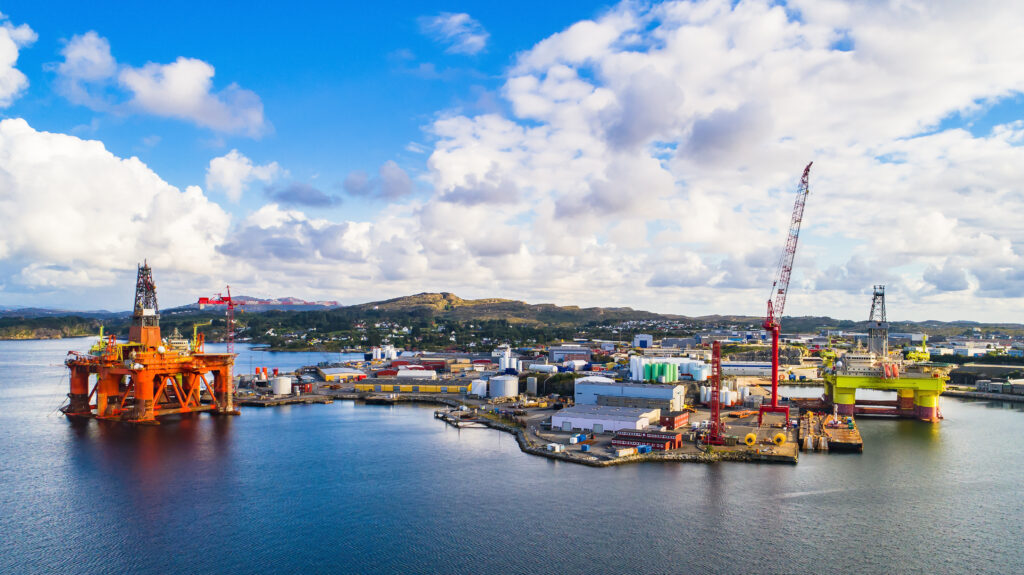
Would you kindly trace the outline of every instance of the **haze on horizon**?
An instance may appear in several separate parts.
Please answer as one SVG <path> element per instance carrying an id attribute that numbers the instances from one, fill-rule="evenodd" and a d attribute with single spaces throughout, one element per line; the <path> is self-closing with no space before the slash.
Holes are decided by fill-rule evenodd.
<path id="1" fill-rule="evenodd" d="M 1024 229 L 1013 217 L 1024 212 L 1024 72 L 1019 30 L 1024 28 L 1024 5 L 1002 2 L 708 1 L 655 3 L 474 5 L 410 2 L 252 10 L 196 3 L 121 11 L 67 2 L 5 4 L 0 22 L 0 180 L 0 305 L 119 310 L 130 306 L 136 262 L 152 264 L 162 308 L 184 305 L 231 285 L 235 294 L 361 303 L 429 291 L 586 307 L 627 307 L 681 315 L 761 315 L 784 241 L 799 173 L 813 159 L 808 202 L 785 315 L 867 319 L 872 284 L 885 284 L 890 319 L 1024 322 Z"/>

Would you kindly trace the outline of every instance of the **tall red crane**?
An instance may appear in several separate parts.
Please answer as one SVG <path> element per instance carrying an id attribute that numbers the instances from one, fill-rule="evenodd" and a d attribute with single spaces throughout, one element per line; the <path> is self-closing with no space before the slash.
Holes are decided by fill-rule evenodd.
<path id="1" fill-rule="evenodd" d="M 227 293 L 226 297 L 219 293 L 213 298 L 209 298 L 203 297 L 198 300 L 199 309 L 203 309 L 206 305 L 227 305 L 227 310 L 226 338 L 227 346 L 227 353 L 234 353 L 234 310 L 235 306 L 244 305 L 245 301 L 233 301 L 230 292 L 230 285 L 225 288 Z"/>
<path id="2" fill-rule="evenodd" d="M 707 434 L 706 443 L 710 445 L 720 445 L 724 444 L 724 439 L 721 418 L 721 406 L 720 402 L 721 390 L 721 346 L 720 342 L 716 340 L 712 345 L 711 386 L 710 408 L 711 406 L 710 426 Z"/>
<path id="3" fill-rule="evenodd" d="M 767 315 L 762 327 L 771 333 L 772 339 L 771 402 L 769 406 L 762 405 L 759 410 L 759 426 L 763 421 L 764 413 L 784 413 L 787 427 L 789 422 L 789 407 L 778 405 L 779 345 L 781 322 L 787 295 L 806 200 L 809 194 L 808 177 L 813 161 L 804 168 L 795 202 L 789 231 L 785 248 L 779 261 L 776 277 L 772 287 L 772 291 L 767 303 Z"/>

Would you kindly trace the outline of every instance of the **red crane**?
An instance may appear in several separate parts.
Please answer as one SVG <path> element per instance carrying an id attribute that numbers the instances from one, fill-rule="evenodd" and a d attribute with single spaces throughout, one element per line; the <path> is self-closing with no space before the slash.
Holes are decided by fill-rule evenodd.
<path id="1" fill-rule="evenodd" d="M 710 445 L 720 445 L 724 444 L 724 439 L 721 418 L 721 406 L 720 402 L 721 388 L 721 345 L 719 341 L 714 341 L 712 347 L 713 351 L 711 369 L 711 392 L 710 405 L 711 409 L 710 426 L 707 434 L 706 443 Z"/>
<path id="2" fill-rule="evenodd" d="M 776 276 L 767 305 L 767 315 L 762 327 L 772 334 L 772 366 L 771 375 L 772 381 L 771 406 L 762 405 L 759 410 L 759 426 L 763 421 L 764 413 L 784 413 L 787 427 L 789 423 L 789 407 L 778 405 L 779 343 L 782 317 L 786 300 L 805 205 L 809 192 L 808 179 L 812 161 L 804 169 L 795 202 L 789 231 L 785 248 L 780 259 Z"/>
<path id="3" fill-rule="evenodd" d="M 226 338 L 227 346 L 227 353 L 234 353 L 234 309 L 236 305 L 244 305 L 245 301 L 233 301 L 230 292 L 230 286 L 226 287 L 227 296 L 225 297 L 219 293 L 213 298 L 200 298 L 198 301 L 199 308 L 202 309 L 207 305 L 227 305 L 227 310 Z"/>

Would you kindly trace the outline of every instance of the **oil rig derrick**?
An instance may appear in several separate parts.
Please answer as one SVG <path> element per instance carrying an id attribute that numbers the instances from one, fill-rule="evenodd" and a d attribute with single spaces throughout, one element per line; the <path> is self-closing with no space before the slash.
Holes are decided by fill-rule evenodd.
<path id="1" fill-rule="evenodd" d="M 186 347 L 161 339 L 156 289 L 148 262 L 138 266 L 134 306 L 128 341 L 121 344 L 112 334 L 91 349 L 89 353 L 70 352 L 65 362 L 70 371 L 69 403 L 62 410 L 69 417 L 88 417 L 139 424 L 157 424 L 160 416 L 207 411 L 215 414 L 237 415 L 233 402 L 232 371 L 235 355 L 231 353 L 206 353 L 202 334 L 197 335 Z"/>
<path id="2" fill-rule="evenodd" d="M 880 358 L 886 358 L 888 354 L 888 325 L 886 315 L 884 285 L 875 285 L 873 288 L 873 297 L 867 332 L 868 332 L 868 351 L 874 353 Z"/>

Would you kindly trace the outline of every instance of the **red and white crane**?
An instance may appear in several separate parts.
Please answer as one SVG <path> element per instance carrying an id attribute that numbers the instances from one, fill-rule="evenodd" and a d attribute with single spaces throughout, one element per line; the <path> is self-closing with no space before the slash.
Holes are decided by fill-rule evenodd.
<path id="1" fill-rule="evenodd" d="M 813 161 L 805 167 L 797 193 L 785 248 L 780 259 L 775 280 L 772 287 L 772 291 L 767 303 L 767 314 L 763 325 L 764 329 L 771 332 L 772 343 L 771 402 L 768 406 L 762 405 L 759 410 L 759 426 L 763 421 L 764 413 L 784 413 L 787 427 L 789 422 L 789 407 L 778 405 L 779 347 L 781 320 L 784 309 L 806 201 L 809 194 L 808 177 Z"/>
<path id="2" fill-rule="evenodd" d="M 232 300 L 230 292 L 230 285 L 226 287 L 227 296 L 223 296 L 220 292 L 213 298 L 209 298 L 203 297 L 198 300 L 199 309 L 203 309 L 206 305 L 227 305 L 226 339 L 227 345 L 227 353 L 234 353 L 234 310 L 235 306 L 245 305 L 245 301 L 236 301 Z"/>

